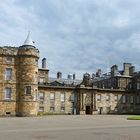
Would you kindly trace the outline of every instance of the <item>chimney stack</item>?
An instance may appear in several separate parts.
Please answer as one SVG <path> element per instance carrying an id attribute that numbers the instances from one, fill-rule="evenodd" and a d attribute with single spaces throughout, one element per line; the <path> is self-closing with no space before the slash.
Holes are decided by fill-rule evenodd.
<path id="1" fill-rule="evenodd" d="M 130 63 L 125 63 L 123 64 L 124 68 L 124 75 L 129 76 L 130 74 L 130 67 L 132 67 L 132 64 Z"/>
<path id="2" fill-rule="evenodd" d="M 57 72 L 57 79 L 61 79 L 62 77 L 62 73 L 61 72 Z"/>
<path id="3" fill-rule="evenodd" d="M 118 66 L 117 65 L 113 65 L 111 68 L 111 76 L 116 76 L 118 71 Z"/>
<path id="4" fill-rule="evenodd" d="M 42 61 L 42 68 L 45 69 L 46 69 L 46 58 L 43 58 Z"/>
<path id="5" fill-rule="evenodd" d="M 74 73 L 73 75 L 73 80 L 77 79 L 76 78 L 76 75 Z"/>
<path id="6" fill-rule="evenodd" d="M 135 71 L 135 67 L 133 66 L 132 65 L 129 69 L 129 75 L 132 76 L 133 76 Z"/>
<path id="7" fill-rule="evenodd" d="M 72 75 L 70 74 L 69 73 L 67 78 L 70 79 L 68 80 L 72 79 Z"/>
<path id="8" fill-rule="evenodd" d="M 102 72 L 101 69 L 98 69 L 96 73 L 96 77 L 100 77 Z"/>

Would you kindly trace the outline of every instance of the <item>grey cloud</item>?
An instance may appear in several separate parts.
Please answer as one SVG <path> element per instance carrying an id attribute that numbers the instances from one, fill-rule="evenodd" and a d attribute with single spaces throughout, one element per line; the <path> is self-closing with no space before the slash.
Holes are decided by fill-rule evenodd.
<path id="1" fill-rule="evenodd" d="M 105 72 L 112 64 L 116 64 L 121 65 L 124 61 L 129 62 L 133 62 L 139 69 L 139 55 L 140 47 L 139 49 L 140 39 L 140 15 L 140 0 L 112 0 L 114 1 L 106 0 L 73 0 L 75 1 L 67 0 L 45 0 L 41 2 L 37 0 L 23 1 L 14 0 L 10 1 L 6 0 L 0 4 L 0 29 L 2 29 L 0 35 L 2 44 L 5 43 L 20 44 L 24 38 L 25 38 L 28 26 L 32 31 L 32 35 L 41 53 L 41 57 L 46 57 L 48 60 L 48 67 L 51 71 L 50 72 L 52 76 L 55 73 L 60 70 L 65 74 L 70 72 L 75 73 L 82 76 L 83 72 L 87 72 L 91 73 L 96 71 L 97 68 L 102 68 Z"/>

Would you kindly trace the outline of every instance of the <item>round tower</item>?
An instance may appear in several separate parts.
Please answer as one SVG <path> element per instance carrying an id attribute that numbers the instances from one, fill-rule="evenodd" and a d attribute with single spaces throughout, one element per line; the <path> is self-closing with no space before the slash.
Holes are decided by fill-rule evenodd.
<path id="1" fill-rule="evenodd" d="M 17 116 L 36 116 L 38 111 L 38 97 L 37 99 L 38 91 L 38 67 L 39 51 L 35 46 L 35 45 L 30 36 L 30 33 L 29 33 L 23 45 L 19 47 L 17 58 L 17 79 L 18 83 L 17 90 L 18 91 L 17 96 L 17 108 L 16 113 L 17 111 Z"/>

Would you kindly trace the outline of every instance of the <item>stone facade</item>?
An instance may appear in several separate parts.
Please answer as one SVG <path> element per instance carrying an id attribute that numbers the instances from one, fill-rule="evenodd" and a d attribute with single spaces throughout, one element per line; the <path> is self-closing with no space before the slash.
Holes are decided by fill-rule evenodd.
<path id="1" fill-rule="evenodd" d="M 62 73 L 60 72 L 57 73 L 57 78 L 49 78 L 49 71 L 46 67 L 46 60 L 47 59 L 43 58 L 42 63 L 42 68 L 38 69 L 39 50 L 35 47 L 33 43 L 28 36 L 28 37 L 23 45 L 19 47 L 11 47 L 7 46 L 3 47 L 0 47 L 0 108 L 0 116 L 35 116 L 39 113 L 46 113 L 69 114 L 140 114 L 140 73 L 134 71 L 134 67 L 129 63 L 124 63 L 123 70 L 119 71 L 117 65 L 112 66 L 110 72 L 106 74 L 102 74 L 100 69 L 96 74 L 91 74 L 85 73 L 82 80 L 78 80 L 75 78 L 75 74 L 69 75 L 67 79 L 62 78 Z"/>

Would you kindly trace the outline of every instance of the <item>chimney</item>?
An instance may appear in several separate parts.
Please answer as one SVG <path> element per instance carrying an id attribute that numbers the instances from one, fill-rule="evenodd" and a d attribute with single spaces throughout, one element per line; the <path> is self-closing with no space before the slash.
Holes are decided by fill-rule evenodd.
<path id="1" fill-rule="evenodd" d="M 68 78 L 69 80 L 72 79 L 72 75 L 70 74 L 68 74 Z"/>
<path id="2" fill-rule="evenodd" d="M 76 75 L 74 73 L 73 75 L 73 80 L 77 79 L 76 78 Z"/>
<path id="3" fill-rule="evenodd" d="M 129 76 L 130 72 L 129 69 L 130 71 L 130 67 L 132 67 L 132 64 L 130 63 L 125 63 L 123 64 L 124 68 L 124 75 Z"/>
<path id="4" fill-rule="evenodd" d="M 118 70 L 118 66 L 117 65 L 113 65 L 111 68 L 111 76 L 116 76 Z"/>
<path id="5" fill-rule="evenodd" d="M 45 69 L 46 69 L 46 58 L 43 58 L 42 61 L 42 68 Z"/>
<path id="6" fill-rule="evenodd" d="M 135 67 L 133 66 L 132 65 L 129 69 L 129 75 L 132 76 L 133 76 L 135 71 Z"/>
<path id="7" fill-rule="evenodd" d="M 93 80 L 96 76 L 93 72 L 92 77 Z"/>
<path id="8" fill-rule="evenodd" d="M 101 75 L 101 69 L 98 69 L 96 73 L 96 77 L 100 77 Z"/>
<path id="9" fill-rule="evenodd" d="M 62 77 L 62 73 L 61 72 L 57 72 L 57 79 L 61 79 Z"/>

